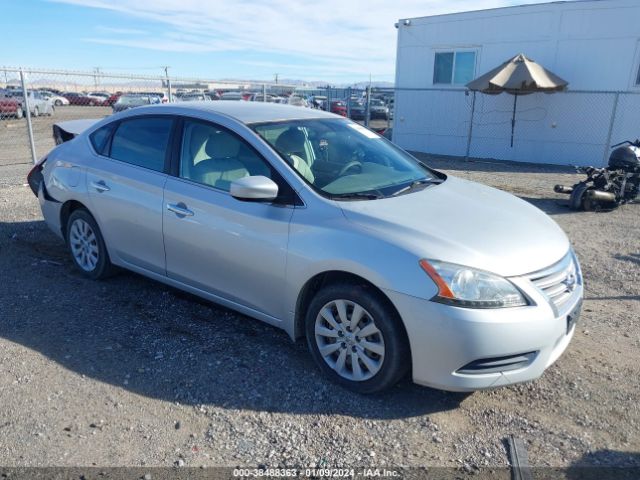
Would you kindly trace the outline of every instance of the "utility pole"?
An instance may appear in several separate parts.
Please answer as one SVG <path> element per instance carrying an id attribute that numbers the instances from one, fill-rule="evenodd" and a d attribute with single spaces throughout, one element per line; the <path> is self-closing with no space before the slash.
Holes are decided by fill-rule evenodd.
<path id="1" fill-rule="evenodd" d="M 100 67 L 94 67 L 94 86 L 96 91 L 98 90 L 99 80 L 100 71 Z"/>
<path id="2" fill-rule="evenodd" d="M 172 93 L 171 82 L 169 76 L 168 70 L 171 66 L 165 66 L 161 68 L 163 68 L 165 73 L 166 85 L 168 92 L 168 100 L 170 104 L 172 101 Z"/>
<path id="3" fill-rule="evenodd" d="M 366 99 L 365 120 L 365 126 L 369 128 L 370 118 L 370 105 L 372 78 L 370 73 L 369 83 L 366 94 Z"/>
<path id="4" fill-rule="evenodd" d="M 275 84 L 278 84 L 278 75 L 280 74 L 276 73 L 274 74 L 275 80 Z"/>

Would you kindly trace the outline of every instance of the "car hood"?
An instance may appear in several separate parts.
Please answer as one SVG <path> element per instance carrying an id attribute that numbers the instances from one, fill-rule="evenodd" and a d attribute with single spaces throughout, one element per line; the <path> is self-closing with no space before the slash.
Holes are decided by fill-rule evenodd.
<path id="1" fill-rule="evenodd" d="M 560 227 L 547 215 L 529 203 L 510 194 L 487 186 L 454 177 L 449 177 L 442 184 L 429 186 L 421 191 L 379 200 L 339 202 L 346 218 L 358 225 L 387 240 L 410 250 L 420 257 L 464 265 L 506 276 L 515 276 L 533 272 L 549 266 L 562 258 L 570 247 L 568 239 Z"/>

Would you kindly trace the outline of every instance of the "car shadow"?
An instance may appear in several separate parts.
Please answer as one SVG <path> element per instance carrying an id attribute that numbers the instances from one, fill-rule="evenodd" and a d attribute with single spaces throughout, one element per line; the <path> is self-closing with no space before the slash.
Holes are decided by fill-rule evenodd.
<path id="1" fill-rule="evenodd" d="M 454 409 L 468 396 L 416 386 L 407 379 L 386 393 L 367 396 L 354 394 L 328 381 L 314 365 L 303 341 L 295 343 L 281 330 L 133 273 L 123 272 L 103 282 L 87 281 L 74 268 L 61 240 L 54 236 L 41 221 L 0 224 L 0 270 L 11 279 L 0 287 L 0 336 L 44 355 L 75 373 L 148 397 L 197 406 L 215 405 L 230 409 L 245 409 L 271 412 L 337 414 L 356 417 L 393 419 L 416 416 Z"/>
<path id="2" fill-rule="evenodd" d="M 640 452 L 625 452 L 606 449 L 588 452 L 566 469 L 562 469 L 563 476 L 551 477 L 545 478 L 564 478 L 568 480 L 637 480 L 640 476 Z"/>

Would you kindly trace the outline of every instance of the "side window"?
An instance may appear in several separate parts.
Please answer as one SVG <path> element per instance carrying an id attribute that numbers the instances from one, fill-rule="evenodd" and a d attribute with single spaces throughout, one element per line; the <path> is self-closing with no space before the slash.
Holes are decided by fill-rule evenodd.
<path id="1" fill-rule="evenodd" d="M 180 177 L 227 191 L 229 191 L 231 182 L 246 176 L 260 175 L 273 178 L 272 169 L 259 154 L 238 136 L 225 129 L 211 124 L 187 119 L 184 123 L 180 160 Z"/>
<path id="2" fill-rule="evenodd" d="M 108 141 L 114 127 L 114 123 L 110 123 L 93 132 L 90 136 L 90 141 L 94 149 L 98 154 L 103 155 L 107 154 Z"/>
<path id="3" fill-rule="evenodd" d="M 165 157 L 173 122 L 172 118 L 151 117 L 147 118 L 142 117 L 121 122 L 114 134 L 111 144 L 110 157 L 130 164 L 139 166 L 160 172 L 164 170 Z"/>

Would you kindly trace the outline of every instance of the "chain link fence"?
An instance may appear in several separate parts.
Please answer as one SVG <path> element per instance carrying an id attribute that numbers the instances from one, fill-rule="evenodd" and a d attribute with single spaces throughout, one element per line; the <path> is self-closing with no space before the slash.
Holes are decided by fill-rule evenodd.
<path id="1" fill-rule="evenodd" d="M 393 90 L 372 89 L 369 96 L 366 89 L 350 88 L 312 88 L 276 83 L 264 83 L 248 81 L 222 81 L 198 78 L 177 78 L 167 74 L 154 76 L 105 73 L 97 69 L 91 72 L 0 67 L 0 166 L 23 163 L 31 163 L 54 147 L 52 128 L 54 123 L 69 120 L 106 117 L 116 111 L 139 104 L 175 102 L 189 100 L 211 101 L 216 100 L 239 100 L 275 102 L 328 110 L 349 117 L 381 132 L 387 130 L 392 121 Z"/>
<path id="2" fill-rule="evenodd" d="M 571 91 L 553 94 L 538 93 L 519 97 L 514 109 L 514 95 L 486 95 L 459 89 L 407 89 L 307 87 L 245 81 L 230 82 L 195 78 L 114 74 L 99 72 L 76 72 L 0 67 L 0 165 L 30 163 L 53 148 L 52 125 L 58 121 L 104 117 L 129 106 L 128 102 L 157 103 L 197 100 L 208 101 L 224 99 L 277 102 L 323 109 L 351 118 L 389 137 L 404 149 L 440 155 L 567 165 L 605 165 L 612 144 L 640 136 L 640 92 Z"/>
<path id="3" fill-rule="evenodd" d="M 601 166 L 607 163 L 611 145 L 628 139 L 632 140 L 640 136 L 640 92 L 569 91 L 555 94 L 538 93 L 516 97 L 508 94 L 490 95 L 459 89 L 396 89 L 396 124 L 393 134 L 394 141 L 406 149 L 440 155 L 566 165 L 588 165 Z"/>

